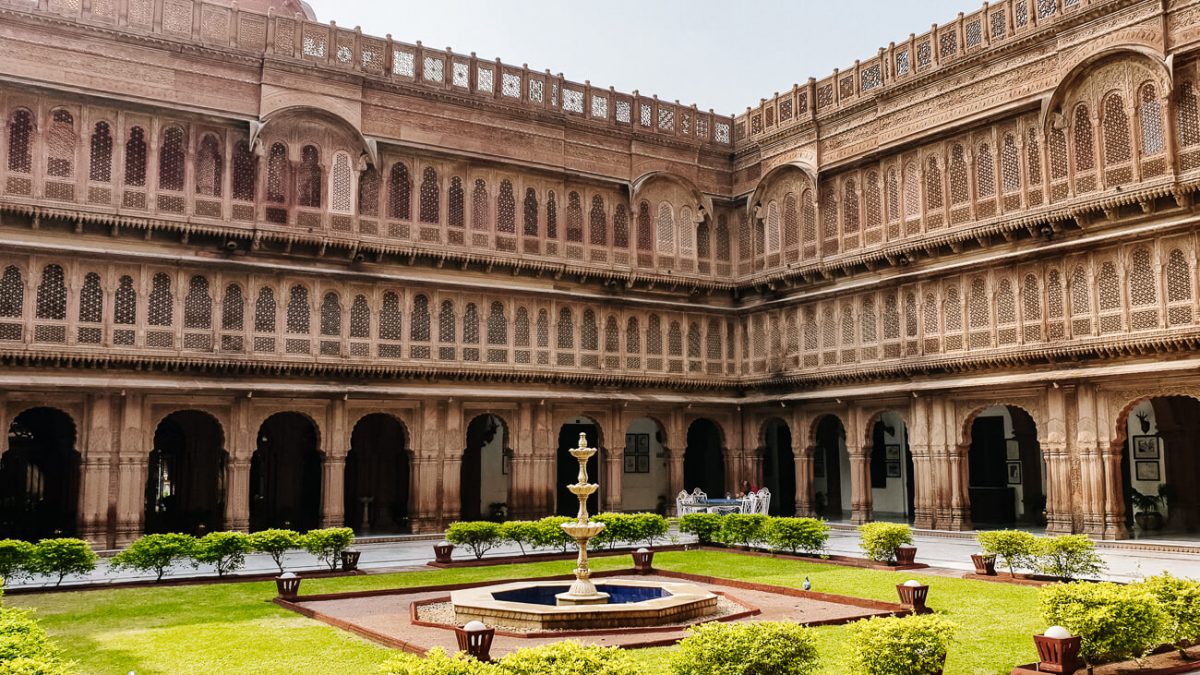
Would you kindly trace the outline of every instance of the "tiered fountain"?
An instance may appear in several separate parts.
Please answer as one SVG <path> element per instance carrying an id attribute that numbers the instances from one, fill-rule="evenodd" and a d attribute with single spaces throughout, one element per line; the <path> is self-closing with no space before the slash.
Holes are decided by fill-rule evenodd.
<path id="1" fill-rule="evenodd" d="M 579 549 L 572 585 L 566 586 L 559 582 L 521 582 L 453 591 L 450 596 L 458 624 L 478 620 L 490 625 L 541 630 L 566 629 L 642 627 L 681 623 L 717 612 L 717 596 L 693 584 L 621 579 L 593 584 L 588 562 L 587 543 L 604 529 L 604 523 L 590 523 L 586 500 L 600 487 L 588 481 L 587 462 L 597 451 L 588 446 L 586 435 L 581 432 L 577 448 L 570 451 L 580 464 L 577 482 L 567 486 L 580 502 L 576 521 L 562 524 L 564 531 L 576 541 Z"/>

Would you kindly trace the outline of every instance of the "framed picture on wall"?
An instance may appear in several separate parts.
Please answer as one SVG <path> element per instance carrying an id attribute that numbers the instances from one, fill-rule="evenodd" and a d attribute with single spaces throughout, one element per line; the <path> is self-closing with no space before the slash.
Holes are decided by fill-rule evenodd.
<path id="1" fill-rule="evenodd" d="M 1159 440 L 1157 436 L 1151 436 L 1143 435 L 1132 437 L 1132 444 L 1133 456 L 1135 460 L 1157 460 L 1159 457 Z"/>
<path id="2" fill-rule="evenodd" d="M 511 470 L 511 463 L 512 457 L 510 453 L 507 452 L 503 454 L 502 463 L 502 474 L 506 475 L 510 474 Z"/>
<path id="3" fill-rule="evenodd" d="M 1006 446 L 1007 460 L 1012 461 L 1020 461 L 1020 449 L 1018 441 L 1014 439 L 1008 439 L 1006 442 Z"/>
<path id="4" fill-rule="evenodd" d="M 813 458 L 813 474 L 814 478 L 826 478 L 826 472 L 824 451 L 822 448 L 818 448 L 814 453 Z"/>
<path id="5" fill-rule="evenodd" d="M 639 433 L 627 433 L 626 438 L 626 444 L 624 456 L 624 473 L 649 473 L 650 438 L 649 434 Z"/>
<path id="6" fill-rule="evenodd" d="M 886 464 L 886 474 L 888 478 L 897 478 L 901 477 L 901 466 L 899 461 L 888 461 Z M 891 447 L 899 447 L 897 446 L 888 446 Z"/>
<path id="7" fill-rule="evenodd" d="M 1018 461 L 1016 462 L 1007 462 L 1007 485 L 1020 485 L 1022 482 L 1022 463 Z"/>
<path id="8" fill-rule="evenodd" d="M 1135 464 L 1135 476 L 1137 480 L 1146 481 L 1156 481 L 1160 480 L 1160 464 L 1156 461 L 1137 461 Z"/>
<path id="9" fill-rule="evenodd" d="M 628 454 L 624 455 L 624 473 L 637 473 L 637 456 Z"/>
<path id="10" fill-rule="evenodd" d="M 885 445 L 886 459 L 889 460 L 894 460 L 898 461 L 901 457 L 899 445 Z M 890 469 L 889 470 L 889 476 L 891 476 Z"/>

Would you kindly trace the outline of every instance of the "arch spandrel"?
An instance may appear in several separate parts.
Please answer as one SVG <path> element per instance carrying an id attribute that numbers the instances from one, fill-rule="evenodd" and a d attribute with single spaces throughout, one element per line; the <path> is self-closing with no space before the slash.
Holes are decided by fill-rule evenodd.
<path id="1" fill-rule="evenodd" d="M 711 197 L 701 192 L 694 182 L 687 178 L 678 174 L 666 171 L 652 171 L 642 174 L 629 184 L 630 204 L 635 205 L 644 200 L 654 204 L 664 201 L 671 202 L 676 208 L 690 204 L 702 207 L 709 216 L 714 213 Z"/>
<path id="2" fill-rule="evenodd" d="M 1132 411 L 1140 402 L 1154 398 L 1175 397 L 1186 397 L 1200 401 L 1200 387 L 1183 385 L 1149 385 L 1144 387 L 1119 390 L 1102 390 L 1105 399 L 1103 404 L 1108 413 L 1107 417 L 1112 428 L 1099 430 L 1101 434 L 1111 433 L 1111 446 L 1115 449 L 1121 449 L 1126 442 L 1128 417 Z"/>
<path id="3" fill-rule="evenodd" d="M 1043 98 L 1040 113 L 1040 127 L 1045 133 L 1054 125 L 1069 125 L 1071 112 L 1076 102 L 1085 101 L 1094 107 L 1099 105 L 1103 97 L 1114 90 L 1120 91 L 1127 105 L 1132 105 L 1139 85 L 1147 81 L 1152 81 L 1160 95 L 1168 95 L 1173 89 L 1173 57 L 1164 58 L 1157 50 L 1147 45 L 1133 43 L 1111 46 L 1076 57 L 1075 63 L 1063 67 L 1063 75 L 1052 93 Z"/>
<path id="4" fill-rule="evenodd" d="M 971 444 L 971 433 L 974 420 L 985 410 L 992 407 L 1014 407 L 1029 415 L 1036 427 L 1039 443 L 1045 443 L 1047 425 L 1045 404 L 1043 397 L 999 397 L 991 399 L 974 399 L 955 402 L 955 419 L 960 421 L 958 445 L 961 448 L 969 448 Z"/>
<path id="5" fill-rule="evenodd" d="M 295 126 L 304 125 L 309 126 L 320 125 L 325 127 L 336 136 L 341 136 L 348 150 L 357 150 L 356 157 L 364 154 L 374 167 L 381 167 L 377 140 L 365 136 L 362 130 L 361 105 L 353 102 L 317 94 L 304 94 L 302 101 L 289 91 L 278 92 L 273 101 L 268 105 L 268 85 L 264 85 L 263 101 L 259 120 L 250 122 L 250 132 L 249 143 L 253 148 L 259 139 L 284 136 Z M 330 157 L 335 148 L 328 148 Z"/>
<path id="6" fill-rule="evenodd" d="M 798 196 L 806 188 L 813 189 L 817 184 L 818 174 L 815 159 L 801 157 L 778 165 L 768 170 L 758 183 L 746 203 L 746 217 L 754 217 L 757 204 L 765 204 L 770 199 L 782 200 L 785 194 L 792 192 Z"/>

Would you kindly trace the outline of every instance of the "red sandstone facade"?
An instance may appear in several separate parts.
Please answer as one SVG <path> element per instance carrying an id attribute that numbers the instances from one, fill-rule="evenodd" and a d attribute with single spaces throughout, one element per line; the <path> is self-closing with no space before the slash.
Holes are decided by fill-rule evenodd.
<path id="1" fill-rule="evenodd" d="M 30 538 L 61 530 L 114 546 L 149 530 L 350 524 L 361 529 L 432 531 L 459 517 L 544 515 L 557 509 L 561 438 L 584 429 L 600 447 L 600 508 L 669 509 L 680 490 L 735 491 L 745 481 L 773 488 L 775 511 L 868 520 L 880 513 L 942 530 L 1018 520 L 1110 539 L 1131 534 L 1127 492 L 1200 480 L 1197 273 L 1194 192 L 1200 181 L 1200 106 L 1197 95 L 1200 1 L 1004 0 L 891 46 L 851 68 L 778 94 L 733 119 L 681 104 L 315 22 L 307 6 L 163 0 L 0 1 L 0 360 L 1 529 Z M 1200 499 L 1180 489 L 1167 510 L 1170 528 L 1200 528 Z"/>

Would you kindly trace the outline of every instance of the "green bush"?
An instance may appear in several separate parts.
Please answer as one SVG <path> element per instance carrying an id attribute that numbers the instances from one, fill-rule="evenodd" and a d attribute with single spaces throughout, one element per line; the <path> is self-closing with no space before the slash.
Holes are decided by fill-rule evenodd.
<path id="1" fill-rule="evenodd" d="M 669 528 L 669 522 L 662 516 L 651 513 L 628 514 L 605 512 L 593 516 L 591 520 L 604 523 L 606 527 L 598 536 L 592 539 L 597 548 L 615 548 L 618 544 L 635 545 L 645 543 L 653 545 L 654 541 L 665 536 Z"/>
<path id="2" fill-rule="evenodd" d="M 466 546 L 472 551 L 477 559 L 481 559 L 486 552 L 502 543 L 503 539 L 500 533 L 500 525 L 494 522 L 486 521 L 459 521 L 451 524 L 446 533 L 446 540 L 457 546 Z"/>
<path id="3" fill-rule="evenodd" d="M 912 537 L 911 528 L 905 524 L 881 522 L 871 522 L 859 526 L 861 541 L 860 546 L 870 560 L 892 563 L 896 561 L 896 551 L 900 546 L 912 543 Z"/>
<path id="4" fill-rule="evenodd" d="M 539 524 L 533 521 L 508 521 L 500 524 L 500 535 L 503 540 L 515 543 L 520 547 L 522 555 L 526 555 L 526 546 L 535 547 L 538 540 Z"/>
<path id="5" fill-rule="evenodd" d="M 1166 616 L 1155 596 L 1144 584 L 1119 585 L 1112 583 L 1077 582 L 1066 584 L 1056 584 L 1043 587 L 1040 592 L 1042 616 L 1048 625 L 1062 625 L 1073 635 L 1082 637 L 1080 656 L 1090 665 L 1139 657 L 1160 644 L 1166 624 Z"/>
<path id="6" fill-rule="evenodd" d="M 612 548 L 628 534 L 629 526 L 628 517 L 623 514 L 608 512 L 602 512 L 591 516 L 590 521 L 603 523 L 606 527 L 588 542 L 592 549 Z"/>
<path id="7" fill-rule="evenodd" d="M 7 583 L 18 580 L 29 575 L 28 566 L 35 552 L 35 546 L 27 541 L 12 539 L 0 540 L 0 580 Z"/>
<path id="8" fill-rule="evenodd" d="M 144 535 L 112 558 L 112 568 L 156 573 L 156 581 L 161 581 L 166 570 L 178 563 L 188 561 L 194 567 L 196 563 L 193 558 L 197 541 L 192 535 L 174 533 Z"/>
<path id="9" fill-rule="evenodd" d="M 561 525 L 577 519 L 565 516 L 549 516 L 536 521 L 535 548 L 555 548 L 565 553 L 576 543 L 562 528 Z"/>
<path id="10" fill-rule="evenodd" d="M 301 536 L 298 532 L 288 529 L 268 529 L 250 534 L 250 543 L 253 551 L 268 554 L 276 564 L 281 574 L 284 570 L 282 562 L 283 557 L 288 551 L 301 548 L 302 542 Z"/>
<path id="11" fill-rule="evenodd" d="M 700 544 L 710 544 L 717 541 L 724 517 L 718 514 L 706 513 L 688 513 L 679 518 L 679 530 L 696 536 Z"/>
<path id="12" fill-rule="evenodd" d="M 722 517 L 721 528 L 719 534 L 720 541 L 730 545 L 739 544 L 750 546 L 765 541 L 768 516 L 760 514 L 731 514 Z"/>
<path id="13" fill-rule="evenodd" d="M 872 618 L 849 624 L 852 672 L 864 675 L 929 675 L 942 673 L 948 647 L 957 627 L 953 622 L 935 614 L 903 617 Z"/>
<path id="14" fill-rule="evenodd" d="M 1004 567 L 1008 568 L 1011 576 L 1015 577 L 1015 569 L 1019 568 L 1032 570 L 1036 569 L 1037 563 L 1038 539 L 1032 533 L 1016 530 L 997 530 L 977 533 L 977 539 L 983 553 L 995 555 Z"/>
<path id="15" fill-rule="evenodd" d="M 339 528 L 327 528 L 311 530 L 301 537 L 301 545 L 306 551 L 315 556 L 332 570 L 336 570 L 342 552 L 350 548 L 356 539 L 353 530 L 347 527 Z"/>
<path id="16" fill-rule="evenodd" d="M 1085 535 L 1063 535 L 1039 540 L 1037 567 L 1039 572 L 1066 581 L 1087 577 L 1096 577 L 1107 567 L 1095 549 L 1095 543 Z"/>
<path id="17" fill-rule="evenodd" d="M 70 675 L 75 672 L 73 663 L 67 663 L 57 659 L 23 657 L 19 657 L 8 661 L 0 661 L 0 675 Z"/>
<path id="18" fill-rule="evenodd" d="M 1174 646 L 1182 650 L 1185 645 L 1194 644 L 1200 639 L 1200 581 L 1178 578 L 1165 573 L 1161 575 L 1147 578 L 1140 585 L 1155 597 L 1164 613 L 1164 628 L 1161 641 Z"/>
<path id="19" fill-rule="evenodd" d="M 238 570 L 245 565 L 245 555 L 252 550 L 251 539 L 249 535 L 239 532 L 212 532 L 196 541 L 194 557 L 199 563 L 213 564 L 219 576 Z"/>
<path id="20" fill-rule="evenodd" d="M 26 612 L 12 608 L 0 608 L 0 675 L 64 675 L 74 671 L 74 664 L 63 660 L 60 649 L 50 641 L 44 629 Z"/>
<path id="21" fill-rule="evenodd" d="M 485 664 L 461 652 L 450 656 L 440 647 L 434 647 L 424 658 L 410 653 L 398 652 L 381 667 L 380 672 L 386 675 L 498 675 L 497 667 Z"/>
<path id="22" fill-rule="evenodd" d="M 655 513 L 636 513 L 629 516 L 632 521 L 632 539 L 628 542 L 634 545 L 643 543 L 652 546 L 660 539 L 665 538 L 669 532 L 670 524 L 667 518 Z"/>
<path id="23" fill-rule="evenodd" d="M 60 585 L 66 576 L 87 574 L 96 568 L 97 556 L 86 541 L 70 538 L 57 538 L 55 539 L 43 539 L 37 543 L 28 564 L 29 572 L 58 578 L 55 585 Z"/>
<path id="24" fill-rule="evenodd" d="M 500 675 L 636 675 L 641 672 L 627 651 L 615 647 L 585 646 L 573 641 L 563 641 L 541 646 L 519 649 L 505 656 L 495 664 Z"/>
<path id="25" fill-rule="evenodd" d="M 732 623 L 710 622 L 693 627 L 670 659 L 671 672 L 675 675 L 801 675 L 815 671 L 818 660 L 815 635 L 811 629 L 794 623 L 765 621 L 753 623 Z"/>
<path id="26" fill-rule="evenodd" d="M 830 530 L 828 524 L 821 520 L 813 518 L 777 517 L 769 520 L 766 526 L 766 540 L 774 550 L 785 550 L 795 553 L 802 551 L 810 553 L 814 553 L 823 549 L 828 539 Z"/>

